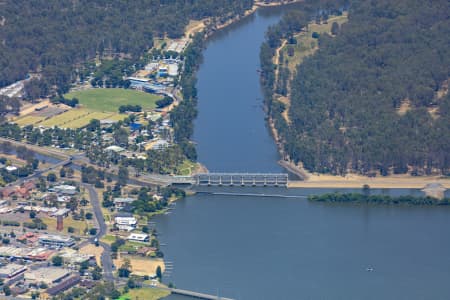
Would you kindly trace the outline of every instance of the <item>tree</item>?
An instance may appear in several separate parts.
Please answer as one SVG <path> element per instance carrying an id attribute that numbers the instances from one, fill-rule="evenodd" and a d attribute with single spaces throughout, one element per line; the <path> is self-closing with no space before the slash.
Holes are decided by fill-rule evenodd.
<path id="1" fill-rule="evenodd" d="M 74 233 L 75 231 L 76 230 L 72 227 L 70 225 L 67 229 L 68 233 Z"/>
<path id="2" fill-rule="evenodd" d="M 53 257 L 52 258 L 52 262 L 53 266 L 62 266 L 63 264 L 63 258 L 61 256 L 57 255 Z"/>
<path id="3" fill-rule="evenodd" d="M 3 291 L 5 295 L 6 296 L 10 296 L 11 294 L 11 288 L 10 290 L 9 286 L 5 286 L 3 287 Z"/>
<path id="4" fill-rule="evenodd" d="M 72 178 L 74 173 L 74 170 L 71 168 L 67 168 L 66 173 L 67 177 Z"/>
<path id="5" fill-rule="evenodd" d="M 29 216 L 32 220 L 33 219 L 36 217 L 36 212 L 32 210 L 31 212 L 30 210 Z"/>
<path id="6" fill-rule="evenodd" d="M 102 268 L 101 268 L 98 266 L 96 266 L 92 272 L 92 279 L 95 280 L 100 280 L 102 277 Z"/>
<path id="7" fill-rule="evenodd" d="M 160 282 L 162 278 L 162 271 L 160 266 L 158 265 L 156 269 L 156 277 L 157 277 Z"/>
<path id="8" fill-rule="evenodd" d="M 89 230 L 89 234 L 92 235 L 96 235 L 97 233 L 97 228 L 90 228 Z"/>
<path id="9" fill-rule="evenodd" d="M 65 168 L 61 168 L 60 171 L 60 177 L 63 178 L 67 175 L 66 174 Z"/>
<path id="10" fill-rule="evenodd" d="M 57 179 L 57 177 L 55 173 L 49 173 L 47 176 L 47 181 L 50 182 L 55 182 Z"/>
<path id="11" fill-rule="evenodd" d="M 91 220 L 93 216 L 94 215 L 90 212 L 88 212 L 85 214 L 85 218 L 88 220 Z"/>
<path id="12" fill-rule="evenodd" d="M 116 144 L 123 146 L 129 145 L 128 144 L 128 137 L 129 135 L 127 130 L 122 127 L 121 127 L 114 131 L 113 135 L 114 141 L 115 139 Z"/>
<path id="13" fill-rule="evenodd" d="M 337 35 L 339 30 L 339 24 L 337 22 L 333 22 L 331 27 L 331 31 L 332 35 Z"/>
<path id="14" fill-rule="evenodd" d="M 127 258 L 125 259 L 124 259 L 123 263 L 119 269 L 118 268 L 119 277 L 129 277 L 129 276 L 131 272 L 131 264 L 129 259 Z"/>
<path id="15" fill-rule="evenodd" d="M 124 166 L 120 166 L 119 168 L 118 175 L 118 183 L 122 186 L 126 185 L 128 181 L 129 177 L 129 175 L 128 168 Z"/>

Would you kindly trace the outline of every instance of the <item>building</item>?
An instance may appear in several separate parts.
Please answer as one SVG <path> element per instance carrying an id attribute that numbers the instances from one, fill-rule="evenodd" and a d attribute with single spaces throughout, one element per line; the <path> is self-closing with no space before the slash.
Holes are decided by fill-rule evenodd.
<path id="1" fill-rule="evenodd" d="M 169 64 L 168 67 L 168 75 L 172 77 L 174 77 L 178 76 L 178 64 Z"/>
<path id="2" fill-rule="evenodd" d="M 18 168 L 14 166 L 7 166 L 5 169 L 9 172 L 13 172 L 17 170 Z"/>
<path id="3" fill-rule="evenodd" d="M 129 205 L 136 200 L 132 198 L 114 198 L 114 204 L 117 209 L 121 209 Z"/>
<path id="4" fill-rule="evenodd" d="M 136 228 L 137 222 L 136 218 L 134 217 L 115 217 L 115 223 L 117 227 L 119 230 L 130 231 Z"/>
<path id="5" fill-rule="evenodd" d="M 142 242 L 149 242 L 150 239 L 148 234 L 143 234 L 131 233 L 127 238 L 127 240 L 131 241 Z"/>
<path id="6" fill-rule="evenodd" d="M 27 269 L 27 267 L 22 265 L 12 263 L 10 264 L 9 264 L 0 268 L 0 278 L 7 280 L 11 279 L 24 274 Z"/>
<path id="7" fill-rule="evenodd" d="M 60 209 L 59 209 L 53 213 L 51 214 L 56 217 L 57 217 L 61 216 L 65 218 L 66 217 L 69 215 L 70 211 L 70 209 L 66 208 L 62 208 Z"/>
<path id="8" fill-rule="evenodd" d="M 169 147 L 169 145 L 168 141 L 161 139 L 162 140 L 158 140 L 152 145 L 152 149 L 155 150 L 162 150 L 168 147 Z"/>
<path id="9" fill-rule="evenodd" d="M 4 257 L 9 259 L 16 258 L 37 261 L 45 261 L 55 252 L 45 248 L 22 248 L 10 246 L 0 246 L 0 257 Z"/>
<path id="10" fill-rule="evenodd" d="M 30 282 L 39 283 L 43 282 L 48 285 L 52 285 L 60 282 L 71 275 L 70 271 L 63 268 L 57 267 L 46 267 L 42 268 L 31 270 L 25 273 L 25 279 Z"/>
<path id="11" fill-rule="evenodd" d="M 110 146 L 106 148 L 105 147 L 105 151 L 113 152 L 118 153 L 125 151 L 125 149 L 119 146 L 113 145 L 111 146 Z"/>
<path id="12" fill-rule="evenodd" d="M 151 79 L 143 78 L 130 77 L 126 79 L 130 81 L 130 87 L 133 88 L 138 89 L 142 89 L 150 80 Z"/>
<path id="13" fill-rule="evenodd" d="M 47 234 L 39 237 L 39 244 L 48 247 L 54 248 L 69 247 L 74 246 L 75 242 L 72 238 L 64 236 Z"/>
<path id="14" fill-rule="evenodd" d="M 54 296 L 74 286 L 80 282 L 81 278 L 79 274 L 74 274 L 52 287 L 47 289 L 46 292 L 49 295 Z"/>
<path id="15" fill-rule="evenodd" d="M 167 77 L 169 74 L 167 65 L 163 65 L 163 64 L 159 66 L 158 71 L 158 76 L 161 77 Z"/>
<path id="16" fill-rule="evenodd" d="M 69 195 L 73 195 L 77 194 L 77 189 L 75 186 L 67 185 L 59 185 L 54 187 L 48 190 L 51 192 L 55 192 L 59 194 Z"/>

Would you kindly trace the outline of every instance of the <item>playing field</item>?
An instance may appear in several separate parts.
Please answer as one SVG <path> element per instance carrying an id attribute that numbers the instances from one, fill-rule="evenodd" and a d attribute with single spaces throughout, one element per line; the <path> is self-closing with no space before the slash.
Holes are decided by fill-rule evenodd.
<path id="1" fill-rule="evenodd" d="M 66 98 L 71 99 L 75 97 L 79 100 L 83 108 L 93 110 L 105 112 L 118 112 L 118 108 L 122 105 L 130 104 L 133 105 L 140 105 L 145 110 L 149 110 L 156 107 L 155 102 L 162 97 L 155 95 L 139 91 L 129 89 L 111 88 L 97 88 L 93 89 L 72 92 L 63 96 Z"/>
<path id="2" fill-rule="evenodd" d="M 104 120 L 105 119 L 117 121 L 122 119 L 126 117 L 126 115 L 120 115 L 116 113 L 108 112 L 101 112 L 92 110 L 75 108 L 44 121 L 38 124 L 47 127 L 51 127 L 56 126 L 60 128 L 69 128 L 74 129 L 83 127 L 89 124 L 92 119 Z"/>

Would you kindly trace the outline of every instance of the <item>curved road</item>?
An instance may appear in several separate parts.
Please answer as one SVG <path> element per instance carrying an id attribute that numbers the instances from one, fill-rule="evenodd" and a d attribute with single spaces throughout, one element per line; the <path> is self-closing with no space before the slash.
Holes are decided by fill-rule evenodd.
<path id="1" fill-rule="evenodd" d="M 111 257 L 111 250 L 109 245 L 100 241 L 101 237 L 103 237 L 107 232 L 107 228 L 103 214 L 101 208 L 100 202 L 98 198 L 98 194 L 93 186 L 89 184 L 83 184 L 89 192 L 89 196 L 94 212 L 99 228 L 96 236 L 90 239 L 90 243 L 95 243 L 95 239 L 98 239 L 99 243 L 104 249 L 104 250 L 101 256 L 101 261 L 104 274 L 104 279 L 107 281 L 114 282 L 113 269 L 113 263 Z"/>

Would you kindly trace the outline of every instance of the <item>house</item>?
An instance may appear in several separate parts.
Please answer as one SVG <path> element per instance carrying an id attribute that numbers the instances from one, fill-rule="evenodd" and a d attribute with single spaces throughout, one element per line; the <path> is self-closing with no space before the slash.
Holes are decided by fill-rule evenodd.
<path id="1" fill-rule="evenodd" d="M 16 188 L 14 187 L 7 187 L 1 190 L 1 194 L 2 198 L 8 198 L 12 196 L 16 193 Z"/>
<path id="2" fill-rule="evenodd" d="M 129 205 L 136 200 L 132 198 L 114 198 L 114 204 L 117 209 L 121 209 Z"/>
<path id="3" fill-rule="evenodd" d="M 25 198 L 29 198 L 30 196 L 30 191 L 27 189 L 23 187 L 21 187 L 17 189 L 16 192 L 20 197 Z"/>
<path id="4" fill-rule="evenodd" d="M 17 170 L 18 168 L 14 166 L 7 166 L 5 169 L 9 172 L 13 172 Z"/>
<path id="5" fill-rule="evenodd" d="M 58 209 L 56 212 L 55 211 L 52 215 L 56 217 L 61 216 L 65 218 L 66 217 L 67 217 L 70 211 L 70 209 L 64 208 L 60 208 L 62 209 Z"/>
<path id="6" fill-rule="evenodd" d="M 62 184 L 64 185 L 59 185 L 52 187 L 54 188 L 47 189 L 51 192 L 55 192 L 59 194 L 68 195 L 73 195 L 77 194 L 77 189 L 75 186 L 67 185 Z"/>
<path id="7" fill-rule="evenodd" d="M 152 149 L 155 150 L 162 150 L 168 147 L 169 145 L 169 143 L 165 140 L 160 140 L 156 141 L 152 146 Z"/>
<path id="8" fill-rule="evenodd" d="M 131 241 L 142 242 L 149 242 L 150 239 L 148 234 L 143 234 L 131 233 L 127 238 L 127 240 Z"/>
<path id="9" fill-rule="evenodd" d="M 137 222 L 136 218 L 134 217 L 122 217 L 118 216 L 120 217 L 115 217 L 115 223 L 117 227 L 119 230 L 130 231 L 136 228 Z"/>
<path id="10" fill-rule="evenodd" d="M 118 153 L 125 151 L 125 149 L 119 146 L 113 145 L 111 146 L 110 146 L 106 148 L 105 147 L 105 151 Z"/>

